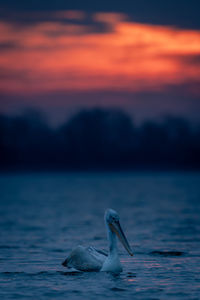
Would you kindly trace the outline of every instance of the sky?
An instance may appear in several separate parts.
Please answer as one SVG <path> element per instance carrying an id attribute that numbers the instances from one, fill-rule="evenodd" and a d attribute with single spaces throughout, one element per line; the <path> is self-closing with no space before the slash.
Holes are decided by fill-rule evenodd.
<path id="1" fill-rule="evenodd" d="M 14 113 L 29 107 L 40 108 L 49 115 L 54 123 L 60 123 L 68 116 L 82 108 L 89 107 L 119 107 L 129 112 L 138 121 L 148 118 L 153 118 L 168 114 L 175 114 L 194 120 L 199 120 L 200 100 L 200 20 L 199 15 L 200 5 L 199 1 L 149 1 L 145 0 L 135 1 L 69 1 L 29 1 L 20 1 L 9 0 L 0 2 L 0 113 Z"/>

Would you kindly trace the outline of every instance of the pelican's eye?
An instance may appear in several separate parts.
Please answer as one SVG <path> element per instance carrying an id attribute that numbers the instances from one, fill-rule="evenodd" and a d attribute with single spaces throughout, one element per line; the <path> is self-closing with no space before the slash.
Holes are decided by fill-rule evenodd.
<path id="1" fill-rule="evenodd" d="M 115 218 L 113 217 L 110 218 L 110 223 L 113 223 L 115 220 Z"/>
<path id="2" fill-rule="evenodd" d="M 118 221 L 119 220 L 115 217 L 111 217 L 111 222 L 113 223 Z"/>

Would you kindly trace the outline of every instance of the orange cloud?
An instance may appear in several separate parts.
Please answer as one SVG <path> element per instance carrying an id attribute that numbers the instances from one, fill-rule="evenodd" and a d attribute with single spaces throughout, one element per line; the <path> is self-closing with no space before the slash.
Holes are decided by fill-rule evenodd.
<path id="1" fill-rule="evenodd" d="M 0 60 L 1 77 L 0 86 L 0 92 L 25 94 L 58 91 L 78 91 L 103 90 L 148 91 L 165 90 L 171 85 L 180 85 L 199 82 L 200 74 L 199 64 L 194 60 L 200 56 L 200 31 L 176 29 L 172 27 L 143 24 L 124 21 L 124 14 L 94 14 L 93 20 L 107 24 L 110 16 L 110 21 L 113 30 L 99 33 L 91 32 L 91 27 L 85 25 L 55 22 L 42 22 L 24 27 L 18 27 L 4 22 L 0 22 L 0 47 L 1 51 Z M 77 12 L 65 12 L 65 16 L 69 18 L 83 18 L 85 13 Z M 200 93 L 195 87 L 194 93 Z"/>

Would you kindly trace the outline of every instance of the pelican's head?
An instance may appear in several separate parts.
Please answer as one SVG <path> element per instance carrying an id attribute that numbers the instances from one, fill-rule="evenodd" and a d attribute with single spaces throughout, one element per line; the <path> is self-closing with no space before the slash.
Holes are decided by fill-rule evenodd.
<path id="1" fill-rule="evenodd" d="M 123 245 L 124 247 L 131 256 L 133 256 L 133 253 L 127 240 L 125 234 L 124 234 L 122 229 L 120 225 L 119 218 L 119 216 L 117 212 L 112 209 L 107 209 L 105 213 L 105 221 L 106 223 L 109 227 L 112 232 L 116 234 Z"/>

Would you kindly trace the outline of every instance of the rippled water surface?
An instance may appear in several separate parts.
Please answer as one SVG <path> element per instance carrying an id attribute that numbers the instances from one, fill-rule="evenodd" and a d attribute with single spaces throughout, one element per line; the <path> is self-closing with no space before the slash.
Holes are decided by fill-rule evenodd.
<path id="1" fill-rule="evenodd" d="M 0 174 L 0 299 L 103 299 L 107 298 L 115 299 L 200 299 L 200 174 L 196 173 L 94 173 L 68 173 L 32 174 Z M 101 249 L 107 249 L 107 243 L 103 217 L 104 211 L 107 207 L 113 208 L 119 212 L 122 226 L 133 249 L 135 255 L 131 257 L 126 253 L 123 247 L 119 245 L 120 258 L 123 266 L 123 271 L 120 275 L 116 275 L 102 272 L 95 273 L 70 272 L 60 265 L 73 247 L 79 244 L 87 246 L 91 245 Z"/>

